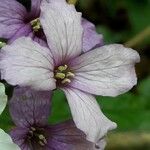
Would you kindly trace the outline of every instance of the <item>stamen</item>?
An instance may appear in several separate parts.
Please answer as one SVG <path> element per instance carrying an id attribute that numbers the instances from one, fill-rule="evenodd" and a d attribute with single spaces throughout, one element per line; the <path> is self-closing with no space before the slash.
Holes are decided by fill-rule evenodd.
<path id="1" fill-rule="evenodd" d="M 31 127 L 32 132 L 33 131 L 35 131 L 37 130 L 33 127 Z"/>
<path id="2" fill-rule="evenodd" d="M 63 71 L 64 71 L 69 67 L 66 65 L 62 66 L 60 66 L 59 65 L 58 70 L 62 72 Z"/>
<path id="3" fill-rule="evenodd" d="M 44 145 L 46 144 L 41 141 L 39 141 L 39 144 L 42 146 L 46 146 Z"/>
<path id="4" fill-rule="evenodd" d="M 62 80 L 61 84 L 62 82 L 62 84 L 71 83 L 71 80 L 67 78 L 63 79 L 65 80 Z"/>
<path id="5" fill-rule="evenodd" d="M 38 32 L 41 28 L 41 24 L 39 18 L 38 18 L 36 19 L 35 19 L 30 22 L 32 27 L 35 32 Z"/>
<path id="6" fill-rule="evenodd" d="M 66 78 L 65 77 L 65 74 L 63 73 L 56 73 L 55 78 L 62 79 Z"/>
<path id="7" fill-rule="evenodd" d="M 47 144 L 47 141 L 45 137 L 41 134 L 40 136 L 39 134 L 39 139 L 45 144 Z"/>
<path id="8" fill-rule="evenodd" d="M 66 78 L 67 77 L 75 77 L 75 75 L 71 72 L 67 72 Z"/>

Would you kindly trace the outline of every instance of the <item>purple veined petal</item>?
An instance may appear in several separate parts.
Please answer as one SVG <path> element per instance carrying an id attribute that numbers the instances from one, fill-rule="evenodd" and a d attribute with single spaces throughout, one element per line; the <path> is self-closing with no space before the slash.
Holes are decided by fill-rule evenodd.
<path id="1" fill-rule="evenodd" d="M 93 49 L 104 45 L 103 40 L 103 36 L 100 34 L 96 33 L 96 29 L 94 24 L 93 24 L 87 20 L 83 18 L 82 20 L 83 34 L 83 48 L 82 48 L 84 52 L 85 52 L 89 51 Z"/>
<path id="2" fill-rule="evenodd" d="M 51 0 L 49 4 L 42 3 L 41 8 L 41 15 L 40 19 L 45 35 L 46 35 L 48 44 L 54 57 L 55 63 L 56 66 L 80 54 L 81 53 L 82 45 L 82 36 L 83 30 L 81 24 L 81 13 L 76 12 L 76 11 L 73 5 L 71 5 L 67 4 L 65 0 L 61 0 L 63 1 L 52 1 Z"/>
<path id="3" fill-rule="evenodd" d="M 10 44 L 17 39 L 23 36 L 27 36 L 31 33 L 32 33 L 31 25 L 29 24 L 23 24 L 21 28 L 12 36 L 8 42 Z"/>
<path id="4" fill-rule="evenodd" d="M 121 45 L 117 44 L 111 44 L 113 45 L 109 45 L 101 47 L 86 53 L 73 60 L 70 64 L 71 68 L 74 70 L 75 74 L 74 80 L 72 81 L 70 86 L 74 87 L 75 88 L 80 89 L 83 91 L 88 92 L 92 94 L 98 95 L 109 96 L 116 96 L 120 94 L 124 93 L 131 89 L 137 83 L 137 79 L 135 71 L 135 66 L 134 68 L 135 63 L 139 62 L 140 60 L 139 54 L 135 51 L 129 48 L 126 48 Z"/>
<path id="5" fill-rule="evenodd" d="M 36 16 L 39 16 L 40 14 L 40 7 L 42 0 L 31 0 L 31 13 L 35 13 L 32 15 Z"/>
<path id="6" fill-rule="evenodd" d="M 13 97 L 11 99 L 9 103 L 9 108 L 11 116 L 16 126 L 21 127 L 27 127 L 35 124 L 38 125 L 43 126 L 48 124 L 48 118 L 50 114 L 51 98 L 51 92 L 47 91 L 34 91 L 29 88 L 20 88 L 20 87 L 14 89 Z"/>
<path id="7" fill-rule="evenodd" d="M 46 150 L 52 150 L 50 149 L 59 150 L 94 150 L 95 146 L 95 144 L 90 142 L 85 139 L 85 134 L 78 129 L 77 128 L 73 122 L 74 121 L 66 121 L 65 123 L 61 123 L 57 125 L 54 125 L 49 128 L 49 133 L 52 135 L 50 139 L 49 137 L 48 145 Z"/>
<path id="8" fill-rule="evenodd" d="M 18 30 L 22 27 L 23 23 L 23 20 L 26 15 L 26 10 L 24 6 L 15 0 L 4 0 L 6 1 L 0 0 L 0 15 L 1 13 L 0 18 L 0 37 L 2 38 L 6 38 L 8 39 L 12 37 L 17 31 Z"/>
<path id="9" fill-rule="evenodd" d="M 31 150 L 26 140 L 26 137 L 29 131 L 29 129 L 27 128 L 17 127 L 13 129 L 12 129 L 10 133 L 10 135 L 12 138 L 13 142 L 17 144 L 21 149 L 22 150 Z"/>
<path id="10" fill-rule="evenodd" d="M 106 135 L 108 131 L 116 128 L 116 123 L 115 123 L 111 121 L 105 116 L 104 115 L 100 109 L 100 108 L 95 98 L 91 95 L 87 93 L 85 93 L 77 89 L 69 88 L 64 88 L 63 91 L 65 92 L 70 108 L 72 113 L 73 119 L 77 127 L 78 128 L 86 134 L 86 138 L 90 141 L 96 143 Z"/>
<path id="11" fill-rule="evenodd" d="M 11 38 L 8 42 L 10 44 L 16 40 L 17 39 L 21 37 L 27 36 L 25 37 L 31 37 L 31 39 L 34 39 L 32 40 L 38 43 L 42 46 L 48 47 L 46 42 L 46 38 L 43 32 L 42 31 L 37 33 L 35 33 L 33 32 L 30 24 L 28 23 L 29 24 L 24 24 L 21 29 L 17 31 L 16 34 L 12 35 L 14 36 L 12 37 Z"/>
<path id="12" fill-rule="evenodd" d="M 15 41 L 10 45 L 5 46 L 1 51 L 1 58 L 0 62 L 1 74 L 1 78 L 6 80 L 9 83 L 13 85 L 25 86 L 29 86 L 37 90 L 52 90 L 56 88 L 55 80 L 53 77 L 53 69 L 54 65 L 53 64 L 53 60 L 50 51 L 45 47 L 40 46 L 38 43 L 33 41 L 29 38 L 21 37 L 23 38 L 20 38 Z"/>

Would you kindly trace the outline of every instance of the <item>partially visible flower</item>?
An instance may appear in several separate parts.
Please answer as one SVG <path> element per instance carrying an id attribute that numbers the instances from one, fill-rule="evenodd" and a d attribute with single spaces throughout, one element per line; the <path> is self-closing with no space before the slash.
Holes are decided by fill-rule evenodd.
<path id="1" fill-rule="evenodd" d="M 69 103 L 74 120 L 78 128 L 83 131 L 87 135 L 87 139 L 93 142 L 96 142 L 104 136 L 110 130 L 116 128 L 116 124 L 108 119 L 101 111 L 97 102 L 93 95 L 114 96 L 124 93 L 131 89 L 137 83 L 137 79 L 134 66 L 140 59 L 139 54 L 135 51 L 129 48 L 125 48 L 123 45 L 117 44 L 113 44 L 100 47 L 82 54 L 82 49 L 83 29 L 81 25 L 81 13 L 77 13 L 73 5 L 66 4 L 65 0 L 51 0 L 51 3 L 47 4 L 43 1 L 41 8 L 41 16 L 40 18 L 42 26 L 48 42 L 49 48 L 43 47 L 29 38 L 21 38 L 17 40 L 10 46 L 6 46 L 2 49 L 0 65 L 2 78 L 8 81 L 11 85 L 29 86 L 34 89 L 46 91 L 55 89 L 56 87 L 62 89 L 65 93 Z"/>
<path id="2" fill-rule="evenodd" d="M 16 88 L 13 96 L 9 103 L 10 113 L 14 122 L 15 123 L 17 127 L 11 131 L 11 136 L 14 142 L 20 146 L 22 150 L 94 150 L 99 147 L 99 150 L 103 150 L 105 146 L 105 140 L 103 139 L 96 145 L 93 143 L 86 141 L 85 136 L 80 130 L 76 128 L 73 122 L 74 121 L 66 121 L 65 123 L 61 123 L 56 125 L 48 125 L 48 118 L 50 114 L 51 101 L 50 96 L 50 92 L 42 92 L 32 91 L 31 89 L 23 88 Z"/>
<path id="3" fill-rule="evenodd" d="M 0 150 L 20 150 L 20 148 L 14 143 L 13 142 L 10 136 L 1 129 L 0 130 Z M 0 84 L 0 114 L 1 114 L 6 106 L 7 102 L 7 96 L 5 94 L 5 88 L 3 84 L 1 82 Z"/>
<path id="4" fill-rule="evenodd" d="M 27 11 L 25 7 L 20 3 L 16 0 L 0 0 L 0 37 L 3 38 L 8 39 L 10 43 L 14 41 L 16 39 L 23 36 L 28 36 L 32 38 L 35 41 L 44 46 L 47 46 L 47 44 L 45 36 L 43 32 L 39 17 L 40 17 L 40 10 L 41 0 L 31 0 L 31 11 Z M 101 45 L 102 43 L 102 35 L 98 35 L 95 31 L 95 27 L 88 21 L 83 19 L 83 22 L 82 22 L 84 30 L 83 46 L 83 50 L 87 51 L 92 48 L 99 44 Z M 47 0 L 43 0 L 45 2 L 43 3 L 47 3 Z M 60 0 L 60 2 L 62 1 L 64 0 Z"/>
<path id="5" fill-rule="evenodd" d="M 8 39 L 10 43 L 11 42 L 18 38 L 22 36 L 29 36 L 34 40 L 43 45 L 45 45 L 45 40 L 46 40 L 41 28 L 40 27 L 39 18 L 38 20 L 40 13 L 40 5 L 42 0 L 31 0 L 31 11 L 28 12 L 26 8 L 20 3 L 16 0 L 4 0 L 6 1 L 0 0 L 0 15 L 0 37 L 3 38 Z"/>

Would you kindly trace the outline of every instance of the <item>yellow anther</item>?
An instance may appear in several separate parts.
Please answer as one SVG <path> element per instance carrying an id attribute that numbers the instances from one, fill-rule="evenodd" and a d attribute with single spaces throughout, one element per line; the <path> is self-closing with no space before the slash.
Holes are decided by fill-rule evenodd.
<path id="1" fill-rule="evenodd" d="M 63 71 L 64 71 L 69 67 L 66 65 L 62 66 L 60 66 L 59 65 L 58 70 L 62 72 Z"/>
<path id="2" fill-rule="evenodd" d="M 61 84 L 62 82 L 62 84 L 71 83 L 71 80 L 67 78 L 63 79 L 65 80 L 62 80 Z"/>
<path id="3" fill-rule="evenodd" d="M 74 77 L 75 75 L 71 72 L 67 72 L 66 78 L 67 77 Z"/>
<path id="4" fill-rule="evenodd" d="M 6 47 L 6 43 L 1 41 L 0 42 L 0 48 L 4 47 L 5 45 Z"/>
<path id="5" fill-rule="evenodd" d="M 41 24 L 39 18 L 38 18 L 36 19 L 35 19 L 30 22 L 32 27 L 35 32 L 38 32 L 41 28 Z"/>
<path id="6" fill-rule="evenodd" d="M 63 73 L 56 73 L 55 78 L 60 79 L 64 79 L 65 78 L 65 74 Z"/>

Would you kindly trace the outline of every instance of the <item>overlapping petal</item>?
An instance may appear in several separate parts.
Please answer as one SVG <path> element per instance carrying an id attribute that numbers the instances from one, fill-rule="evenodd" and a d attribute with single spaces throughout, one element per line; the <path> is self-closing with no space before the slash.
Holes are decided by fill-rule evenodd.
<path id="1" fill-rule="evenodd" d="M 113 129 L 116 128 L 116 124 L 115 123 L 110 121 L 106 116 L 104 116 L 99 107 L 98 103 L 97 103 L 95 98 L 91 95 L 83 92 L 79 90 L 71 88 L 64 88 L 63 90 L 65 93 L 68 100 L 69 105 L 72 113 L 73 119 L 77 127 L 85 133 L 87 137 L 86 138 L 90 141 L 96 143 L 106 135 L 108 131 Z"/>
<path id="2" fill-rule="evenodd" d="M 0 15 L 1 13 L 0 18 L 0 37 L 2 38 L 6 38 L 8 39 L 12 37 L 18 30 L 24 26 L 23 21 L 24 17 L 25 17 L 27 12 L 26 11 L 25 7 L 16 0 L 4 0 L 6 1 L 0 0 Z"/>
<path id="3" fill-rule="evenodd" d="M 95 146 L 95 144 L 90 142 L 85 139 L 85 134 L 78 129 L 76 127 L 73 121 L 67 121 L 67 122 L 56 125 L 54 125 L 49 128 L 49 133 L 53 136 L 49 139 L 48 143 L 48 147 L 52 149 L 62 150 L 94 150 Z"/>
<path id="4" fill-rule="evenodd" d="M 67 61 L 67 60 L 72 58 L 80 54 L 81 53 L 82 45 L 82 36 L 83 30 L 81 24 L 81 13 L 76 12 L 76 11 L 73 5 L 68 5 L 65 0 L 57 1 L 59 0 L 55 1 L 52 1 L 51 0 L 49 4 L 42 3 L 41 10 L 41 16 L 40 18 L 45 35 L 46 35 L 48 44 L 54 57 L 55 63 L 56 66 Z"/>
<path id="5" fill-rule="evenodd" d="M 13 96 L 9 103 L 9 108 L 11 116 L 15 124 L 20 127 L 27 127 L 35 124 L 38 125 L 43 126 L 48 124 L 48 118 L 50 114 L 51 96 L 51 92 L 49 91 L 35 91 L 29 88 L 22 88 L 18 87 L 20 88 L 15 88 L 14 91 Z"/>
<path id="6" fill-rule="evenodd" d="M 83 35 L 83 51 L 86 52 L 95 48 L 102 46 L 104 44 L 103 41 L 103 36 L 101 34 L 97 34 L 96 32 L 96 28 L 95 28 L 94 24 L 93 24 L 85 19 L 82 19 Z"/>
<path id="7" fill-rule="evenodd" d="M 20 150 L 20 149 L 17 145 L 13 143 L 11 137 L 7 134 L 1 129 L 0 130 L 0 149 L 3 150 Z"/>
<path id="8" fill-rule="evenodd" d="M 31 13 L 35 12 L 34 13 L 34 16 L 39 16 L 40 14 L 40 7 L 42 0 L 31 0 Z M 48 2 L 46 0 L 43 1 Z"/>
<path id="9" fill-rule="evenodd" d="M 93 94 L 107 96 L 115 96 L 123 93 L 128 91 L 129 90 L 137 83 L 137 79 L 134 66 L 140 59 L 139 54 L 135 51 L 129 48 L 126 48 L 121 45 L 117 44 L 111 44 L 113 45 L 109 45 L 101 47 L 86 53 L 82 55 L 70 62 L 70 65 L 75 74 L 74 80 L 72 81 L 71 86 L 73 87 Z"/>
<path id="10" fill-rule="evenodd" d="M 13 44 L 6 46 L 2 49 L 1 56 L 0 66 L 1 70 L 1 77 L 6 80 L 7 80 L 7 82 L 13 85 L 28 86 L 30 86 L 35 89 L 40 90 L 51 90 L 55 88 L 55 80 L 53 77 L 53 60 L 50 51 L 45 47 L 40 46 L 38 43 L 34 42 L 29 38 L 21 38 L 16 40 Z"/>

